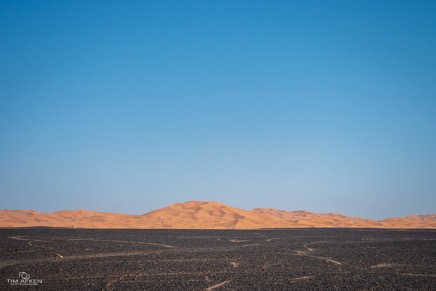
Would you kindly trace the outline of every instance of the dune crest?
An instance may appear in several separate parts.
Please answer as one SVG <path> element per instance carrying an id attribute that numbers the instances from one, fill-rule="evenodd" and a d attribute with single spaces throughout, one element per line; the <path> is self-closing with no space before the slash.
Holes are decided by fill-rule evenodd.
<path id="1" fill-rule="evenodd" d="M 270 208 L 258 208 L 251 210 L 245 210 L 229 206 L 218 202 L 190 201 L 183 203 L 176 203 L 160 209 L 141 215 L 131 215 L 106 212 L 99 212 L 84 210 L 67 210 L 48 213 L 42 213 L 32 210 L 0 210 L 0 227 L 31 227 L 40 226 L 78 228 L 128 228 L 151 229 L 249 229 L 272 228 L 308 228 L 312 227 L 327 228 L 419 228 L 436 229 L 436 214 L 422 215 L 415 215 L 398 218 L 390 218 L 382 220 L 376 220 L 345 216 L 337 213 L 320 214 L 303 210 L 295 211 L 278 210 Z"/>

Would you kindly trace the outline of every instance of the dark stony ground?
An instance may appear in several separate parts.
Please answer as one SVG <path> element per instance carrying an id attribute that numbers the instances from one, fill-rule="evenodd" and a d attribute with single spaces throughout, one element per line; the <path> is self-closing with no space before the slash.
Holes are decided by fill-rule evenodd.
<path id="1" fill-rule="evenodd" d="M 29 228 L 25 229 L 0 229 L 0 290 L 29 290 L 33 289 L 54 290 L 248 290 L 436 290 L 436 230 L 393 230 L 335 229 L 239 230 L 109 230 Z M 21 276 L 42 280 L 35 286 L 11 286 L 9 279 L 22 280 L 18 272 L 27 272 Z"/>

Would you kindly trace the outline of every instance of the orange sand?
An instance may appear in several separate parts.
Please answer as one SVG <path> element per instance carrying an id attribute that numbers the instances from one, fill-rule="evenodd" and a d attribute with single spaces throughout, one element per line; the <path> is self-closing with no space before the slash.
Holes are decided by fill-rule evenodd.
<path id="1" fill-rule="evenodd" d="M 245 210 L 236 208 L 217 202 L 204 202 L 192 201 L 184 203 L 178 203 L 141 215 L 131 215 L 106 212 L 98 212 L 83 210 L 72 210 L 49 213 L 42 213 L 31 210 L 0 210 L 0 227 L 30 227 L 39 226 L 81 228 L 129 228 L 152 229 L 246 229 L 273 228 L 304 228 L 311 227 L 332 228 L 336 227 L 359 228 L 419 228 L 436 229 L 436 214 L 410 216 L 399 218 L 390 218 L 382 220 L 375 220 L 351 217 L 333 213 L 321 214 L 304 211 L 286 211 L 267 208 L 263 209 Z"/>

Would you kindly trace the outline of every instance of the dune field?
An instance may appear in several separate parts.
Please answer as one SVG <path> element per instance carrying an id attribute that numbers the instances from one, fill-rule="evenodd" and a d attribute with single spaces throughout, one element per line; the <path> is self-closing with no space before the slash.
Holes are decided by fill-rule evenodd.
<path id="1" fill-rule="evenodd" d="M 132 228 L 143 229 L 251 229 L 274 228 L 400 228 L 414 228 L 431 229 L 436 228 L 436 214 L 407 216 L 398 218 L 390 218 L 382 220 L 376 220 L 346 216 L 334 213 L 320 214 L 302 210 L 298 211 L 289 211 L 266 208 L 258 208 L 251 210 L 238 209 L 218 202 L 211 202 L 192 201 L 183 203 L 178 203 L 140 215 L 132 215 L 107 212 L 98 212 L 86 210 L 68 210 L 49 213 L 43 213 L 32 210 L 0 210 L 0 227 L 35 227 L 39 226 L 77 228 L 115 228 L 128 229 Z"/>

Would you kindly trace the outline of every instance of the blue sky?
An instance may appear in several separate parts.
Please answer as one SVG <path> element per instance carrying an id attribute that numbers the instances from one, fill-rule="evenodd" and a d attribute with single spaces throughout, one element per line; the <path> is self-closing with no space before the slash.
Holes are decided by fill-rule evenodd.
<path id="1" fill-rule="evenodd" d="M 0 1 L 0 182 L 1 208 L 52 211 L 64 209 L 84 209 L 139 214 L 177 202 L 192 200 L 214 200 L 241 208 L 270 207 L 289 210 L 305 209 L 317 212 L 333 212 L 378 219 L 386 217 L 436 213 L 436 3 L 431 1 L 48 1 Z"/>

